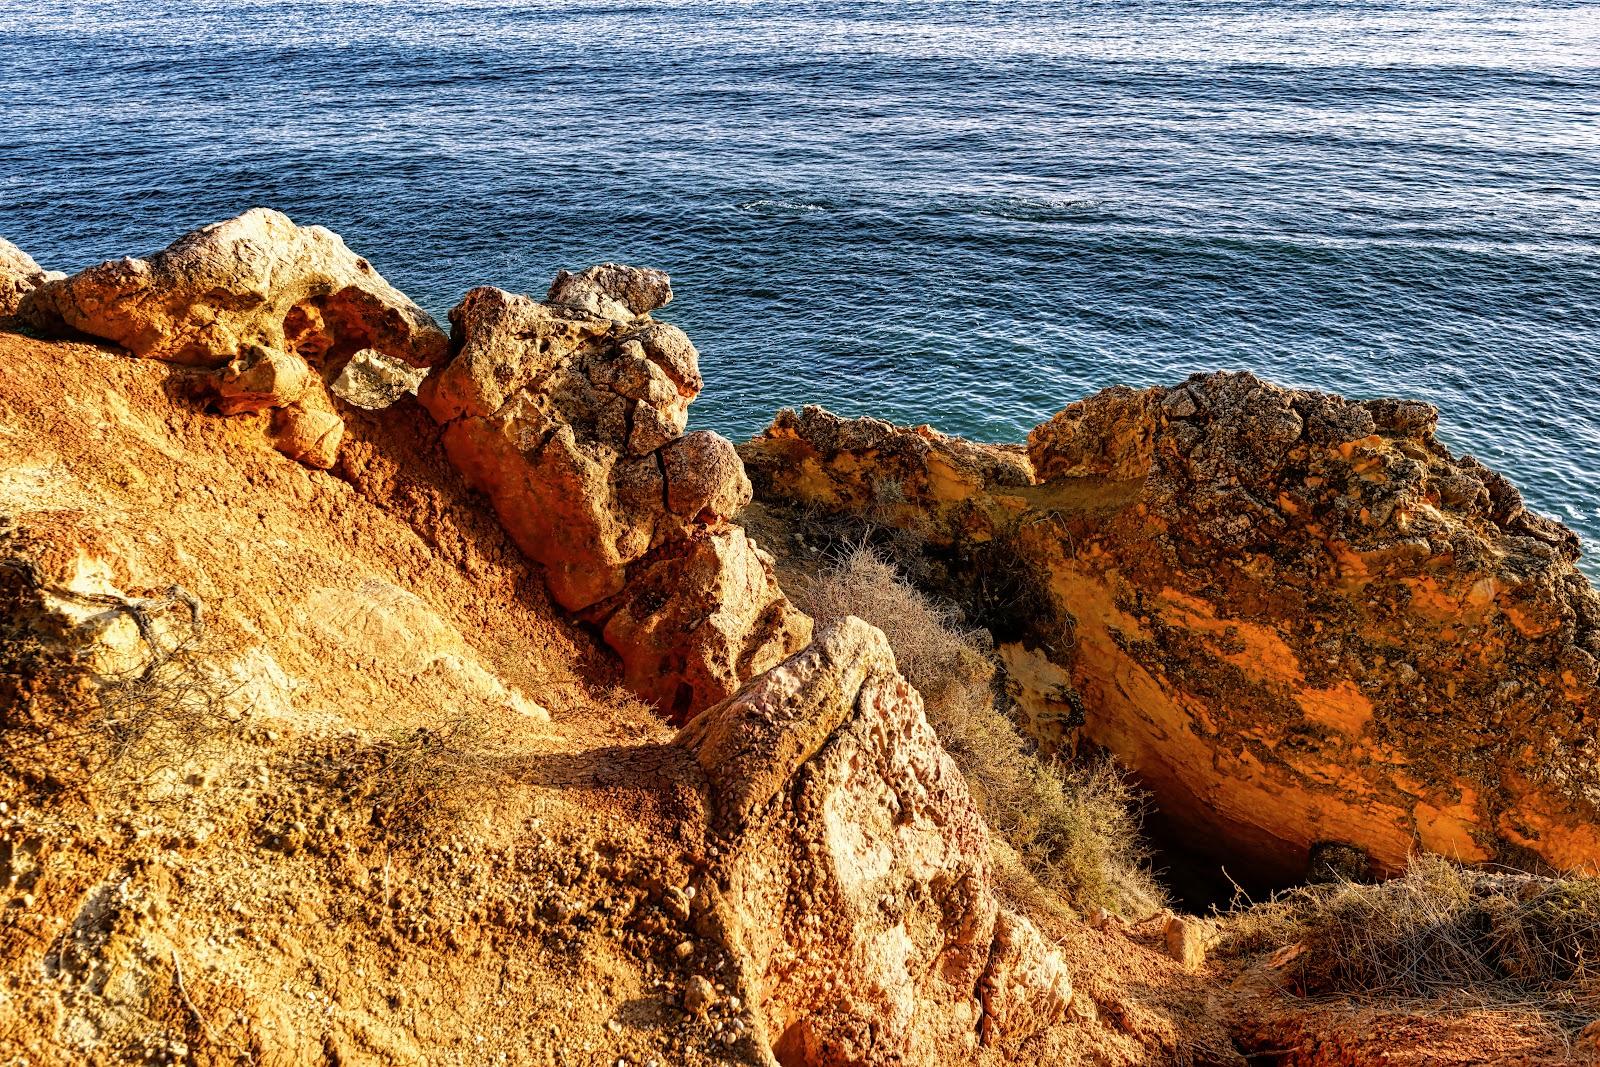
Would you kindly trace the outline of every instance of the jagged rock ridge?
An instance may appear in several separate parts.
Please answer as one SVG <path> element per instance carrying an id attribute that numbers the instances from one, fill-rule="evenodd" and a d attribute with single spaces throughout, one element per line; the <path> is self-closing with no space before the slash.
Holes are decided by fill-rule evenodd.
<path id="1" fill-rule="evenodd" d="M 610 265 L 557 280 L 547 303 L 489 288 L 474 289 L 451 313 L 455 354 L 418 393 L 423 404 L 445 428 L 444 444 L 453 462 L 493 503 L 507 529 L 529 556 L 543 565 L 555 599 L 597 626 L 622 659 L 630 685 L 678 722 L 731 694 L 743 680 L 773 665 L 806 643 L 811 621 L 791 606 L 773 577 L 770 560 L 730 519 L 749 501 L 750 486 L 731 442 L 711 432 L 684 433 L 688 406 L 702 386 L 695 349 L 681 329 L 649 319 L 649 311 L 671 297 L 663 274 Z M 613 310 L 620 318 L 590 312 L 586 304 Z"/>

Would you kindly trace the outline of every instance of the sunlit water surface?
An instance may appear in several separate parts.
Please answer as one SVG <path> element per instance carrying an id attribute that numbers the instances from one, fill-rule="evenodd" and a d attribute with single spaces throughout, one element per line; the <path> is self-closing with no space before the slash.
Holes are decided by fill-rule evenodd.
<path id="1" fill-rule="evenodd" d="M 191 227 L 261 203 L 337 230 L 407 293 L 441 316 L 469 286 L 485 283 L 540 294 L 555 270 L 609 259 L 667 268 L 680 295 L 668 312 L 700 345 L 708 386 L 693 421 L 737 438 L 759 431 L 777 407 L 811 402 L 992 440 L 1015 440 L 1063 404 L 1110 383 L 1170 383 L 1195 370 L 1244 367 L 1288 385 L 1423 398 L 1441 407 L 1443 437 L 1513 475 L 1533 504 L 1600 541 L 1600 6 L 1591 3 L 1283 2 L 698 3 L 404 2 L 11 0 L 0 7 L 0 231 L 57 269 L 154 249 Z"/>

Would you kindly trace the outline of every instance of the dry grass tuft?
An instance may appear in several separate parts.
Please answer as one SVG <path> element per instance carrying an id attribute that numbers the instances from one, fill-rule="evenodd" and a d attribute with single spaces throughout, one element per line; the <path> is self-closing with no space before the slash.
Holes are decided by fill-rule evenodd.
<path id="1" fill-rule="evenodd" d="M 412 830 L 433 830 L 455 821 L 477 801 L 486 798 L 512 778 L 515 760 L 501 752 L 486 717 L 466 714 L 433 726 L 397 729 L 372 741 L 359 743 L 339 755 L 335 763 L 337 783 L 348 800 L 370 806 L 374 825 L 403 835 Z"/>
<path id="2" fill-rule="evenodd" d="M 1036 756 L 1000 705 L 995 666 L 984 631 L 965 628 L 956 609 L 936 603 L 905 581 L 894 567 L 874 549 L 859 544 L 846 550 L 829 569 L 801 584 L 795 599 L 821 623 L 854 614 L 882 630 L 893 647 L 900 670 L 923 697 L 930 722 L 967 781 L 989 826 L 1032 878 L 1082 913 L 1100 908 L 1131 917 L 1142 917 L 1161 907 L 1164 897 L 1148 870 L 1148 857 L 1140 840 L 1140 798 L 1115 766 L 1106 760 L 1086 766 L 1070 766 Z M 1003 873 L 1018 865 L 1007 855 L 996 865 Z"/>
<path id="3" fill-rule="evenodd" d="M 101 681 L 97 708 L 87 730 L 97 752 L 95 783 L 110 795 L 129 795 L 184 771 L 198 756 L 223 745 L 239 733 L 240 717 L 228 704 L 237 684 L 217 666 L 228 658 L 230 650 L 198 628 L 168 642 L 154 636 L 148 645 L 149 655 L 142 667 Z"/>
<path id="4" fill-rule="evenodd" d="M 225 743 L 239 731 L 239 716 L 228 704 L 238 685 L 222 667 L 233 651 L 206 626 L 201 601 L 177 585 L 151 598 L 85 593 L 43 584 L 28 561 L 14 556 L 0 561 L 0 599 L 14 616 L 0 637 L 6 649 L 1 657 L 22 679 L 31 676 L 57 689 L 63 714 L 41 719 L 21 713 L 22 699 L 0 719 L 0 727 L 16 727 L 0 748 L 0 759 L 14 772 L 21 766 L 14 759 L 31 759 L 34 774 L 66 760 L 88 770 L 85 782 L 104 795 L 120 799 L 142 794 L 161 781 L 170 786 L 201 755 Z M 46 596 L 96 610 L 83 627 L 104 630 L 123 619 L 132 621 L 137 638 L 116 669 L 96 668 L 90 654 L 55 635 L 34 632 Z M 93 636 L 82 639 L 93 648 Z"/>
<path id="5" fill-rule="evenodd" d="M 1600 1010 L 1600 878 L 1551 878 L 1470 870 L 1437 856 L 1418 855 L 1403 876 L 1373 886 L 1347 881 L 1292 890 L 1264 903 L 1236 910 L 1225 918 L 1223 953 L 1247 955 L 1271 949 L 1290 950 L 1284 971 L 1303 995 L 1381 997 L 1402 1000 L 1450 1000 L 1469 994 L 1481 1002 L 1532 1007 L 1551 1015 L 1585 1019 Z"/>

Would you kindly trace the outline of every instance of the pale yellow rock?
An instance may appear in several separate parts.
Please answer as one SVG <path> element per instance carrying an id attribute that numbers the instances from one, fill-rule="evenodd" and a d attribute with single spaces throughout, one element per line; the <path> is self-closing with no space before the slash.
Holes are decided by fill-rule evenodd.
<path id="1" fill-rule="evenodd" d="M 980 1043 L 1011 1047 L 1064 1017 L 1072 988 L 1061 959 L 1028 921 L 1001 908 L 991 884 L 988 832 L 962 779 L 924 717 L 921 699 L 898 674 L 884 634 L 856 618 L 847 618 L 822 631 L 810 647 L 747 684 L 738 694 L 694 719 L 678 736 L 708 776 L 726 857 L 717 915 L 735 953 L 754 1011 L 779 1062 L 825 1067 L 972 1062 Z"/>
<path id="2" fill-rule="evenodd" d="M 446 355 L 447 339 L 427 314 L 382 278 L 367 260 L 353 253 L 335 233 L 318 226 L 300 227 L 280 212 L 256 207 L 234 218 L 195 230 L 149 258 L 110 261 L 36 288 L 24 300 L 23 314 L 38 326 L 58 325 L 117 343 L 140 356 L 205 367 L 222 367 L 250 345 L 283 352 L 297 352 L 318 368 L 343 361 L 359 349 L 372 348 L 417 367 L 432 366 Z"/>
<path id="3" fill-rule="evenodd" d="M 65 277 L 62 273 L 43 270 L 27 253 L 0 236 L 0 320 L 16 314 L 25 295 L 47 282 Z"/>
<path id="4" fill-rule="evenodd" d="M 668 275 L 662 271 L 606 263 L 575 273 L 560 270 L 549 290 L 546 300 L 610 318 L 628 322 L 669 304 L 673 296 Z"/>

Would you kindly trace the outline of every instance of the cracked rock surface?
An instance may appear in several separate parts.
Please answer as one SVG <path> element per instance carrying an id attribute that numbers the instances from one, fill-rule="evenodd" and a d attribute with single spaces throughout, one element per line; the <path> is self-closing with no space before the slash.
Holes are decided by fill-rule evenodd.
<path id="1" fill-rule="evenodd" d="M 562 606 L 596 625 L 622 660 L 629 685 L 678 722 L 734 692 L 741 682 L 799 649 L 810 635 L 810 620 L 791 605 L 777 584 L 769 558 L 730 520 L 750 498 L 750 485 L 732 444 L 712 432 L 685 433 L 687 408 L 702 386 L 695 349 L 680 329 L 648 317 L 671 293 L 661 272 L 608 265 L 558 279 L 547 302 L 486 287 L 472 290 L 451 313 L 455 356 L 421 386 L 418 398 L 444 429 L 444 447 L 459 470 L 492 500 L 502 522 L 524 552 L 543 566 L 553 595 Z"/>
<path id="2" fill-rule="evenodd" d="M 677 743 L 692 751 L 710 781 L 714 831 L 722 842 L 718 914 L 726 941 L 740 965 L 749 998 L 779 1061 L 812 1067 L 971 1062 L 980 1045 L 1018 1044 L 1064 1016 L 1072 986 L 1061 958 L 1028 920 L 1001 906 L 992 887 L 987 831 L 964 781 L 924 717 L 921 699 L 898 673 L 888 641 L 879 630 L 851 616 L 824 629 L 809 648 L 754 680 L 735 697 L 701 714 L 680 733 Z"/>

